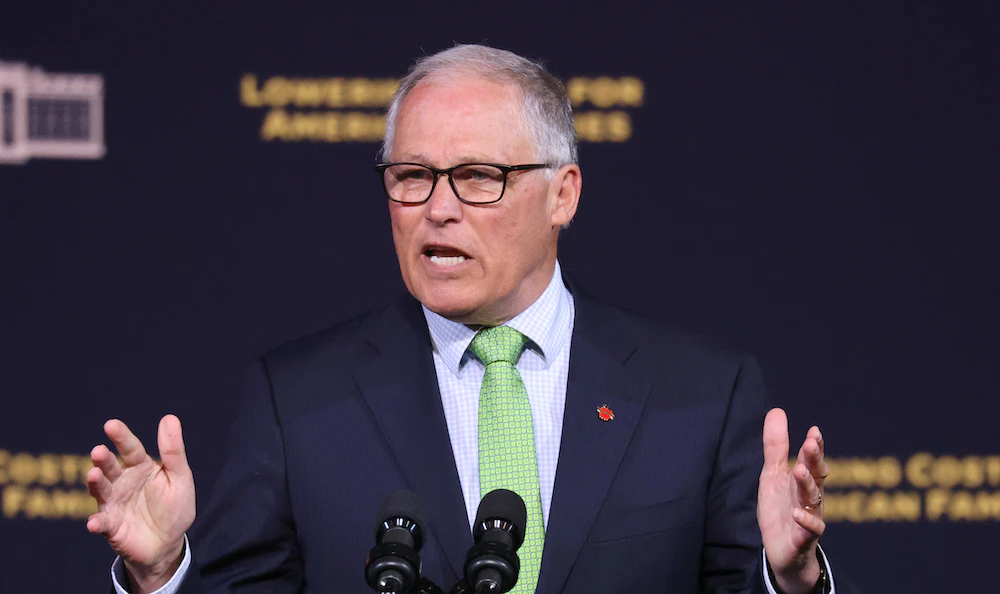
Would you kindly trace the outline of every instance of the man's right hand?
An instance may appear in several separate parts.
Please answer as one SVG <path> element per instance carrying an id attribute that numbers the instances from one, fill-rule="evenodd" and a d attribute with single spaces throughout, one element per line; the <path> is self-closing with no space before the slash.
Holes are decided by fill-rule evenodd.
<path id="1" fill-rule="evenodd" d="M 99 511 L 88 519 L 87 527 L 90 532 L 103 534 L 113 549 L 122 557 L 134 586 L 141 593 L 152 592 L 166 583 L 177 569 L 183 559 L 185 534 L 194 521 L 196 513 L 195 489 L 192 474 L 186 458 L 179 419 L 172 414 L 161 418 L 158 429 L 158 445 L 161 462 L 157 462 L 150 457 L 140 441 L 123 422 L 113 418 L 105 423 L 104 430 L 119 452 L 123 465 L 105 445 L 97 445 L 90 454 L 95 467 L 87 473 L 88 492 L 97 500 Z"/>

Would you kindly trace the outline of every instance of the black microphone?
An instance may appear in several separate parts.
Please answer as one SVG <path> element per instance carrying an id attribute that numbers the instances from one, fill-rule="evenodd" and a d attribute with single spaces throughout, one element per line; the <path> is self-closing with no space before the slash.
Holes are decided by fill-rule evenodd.
<path id="1" fill-rule="evenodd" d="M 500 594 L 510 591 L 516 584 L 519 575 L 520 563 L 516 551 L 523 543 L 527 517 L 526 509 L 523 499 L 513 491 L 502 489 L 492 491 L 483 498 L 478 510 L 473 532 L 475 544 L 468 552 L 464 569 L 465 583 L 460 582 L 453 591 L 469 591 L 461 588 L 470 588 L 477 594 L 489 593 Z"/>
<path id="2" fill-rule="evenodd" d="M 410 491 L 400 490 L 384 499 L 380 508 L 379 519 L 375 528 L 375 538 L 376 546 L 369 551 L 365 566 L 366 581 L 372 589 L 381 593 L 408 594 L 420 578 L 420 562 L 417 552 L 422 548 L 427 515 L 425 506 L 419 495 Z"/>

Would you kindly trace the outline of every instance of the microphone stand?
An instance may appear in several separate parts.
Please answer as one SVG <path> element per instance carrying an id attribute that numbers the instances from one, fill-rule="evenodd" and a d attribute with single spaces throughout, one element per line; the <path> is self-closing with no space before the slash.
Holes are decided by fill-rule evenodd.
<path id="1" fill-rule="evenodd" d="M 444 590 L 427 578 L 421 577 L 415 584 L 412 594 L 445 594 Z M 474 589 L 469 586 L 465 579 L 460 579 L 447 594 L 474 594 Z"/>
<path id="2" fill-rule="evenodd" d="M 474 589 L 468 585 L 467 581 L 463 578 L 456 583 L 450 591 L 449 594 L 474 594 Z"/>
<path id="3" fill-rule="evenodd" d="M 412 594 L 445 594 L 443 590 L 433 582 L 425 577 L 421 577 L 416 583 L 412 592 Z"/>

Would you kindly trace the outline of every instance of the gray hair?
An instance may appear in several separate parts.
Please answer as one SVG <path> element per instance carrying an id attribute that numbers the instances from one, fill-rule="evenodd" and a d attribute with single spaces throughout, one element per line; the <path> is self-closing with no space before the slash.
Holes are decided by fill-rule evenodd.
<path id="1" fill-rule="evenodd" d="M 381 154 L 385 160 L 391 154 L 397 118 L 403 101 L 418 83 L 428 77 L 451 76 L 477 76 L 500 84 L 517 86 L 521 94 L 521 115 L 533 142 L 537 161 L 556 166 L 578 163 L 577 143 L 571 106 L 564 85 L 540 64 L 508 51 L 481 45 L 461 45 L 418 59 L 401 82 L 388 108 Z"/>

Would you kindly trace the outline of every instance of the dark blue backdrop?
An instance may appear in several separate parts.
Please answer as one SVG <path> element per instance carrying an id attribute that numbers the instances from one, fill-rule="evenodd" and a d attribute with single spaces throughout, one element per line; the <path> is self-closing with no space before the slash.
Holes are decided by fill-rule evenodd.
<path id="1" fill-rule="evenodd" d="M 634 77 L 643 83 L 642 105 L 605 107 L 581 103 L 580 112 L 626 114 L 632 128 L 624 142 L 584 142 L 581 152 L 585 188 L 577 220 L 563 238 L 561 261 L 589 290 L 610 301 L 687 327 L 759 357 L 774 400 L 789 410 L 797 437 L 814 421 L 823 426 L 830 455 L 866 469 L 879 456 L 905 463 L 919 451 L 933 456 L 935 485 L 951 498 L 942 517 L 892 521 L 876 509 L 832 522 L 824 541 L 835 565 L 870 592 L 993 592 L 1000 480 L 967 478 L 982 457 L 996 456 L 998 324 L 996 13 L 984 5 L 931 7 L 889 2 L 863 8 L 764 8 L 748 5 L 501 5 L 483 11 L 465 6 L 308 4 L 251 8 L 246 3 L 162 9 L 35 2 L 3 7 L 0 60 L 40 67 L 51 73 L 95 73 L 103 76 L 106 156 L 99 160 L 33 159 L 23 165 L 0 165 L 0 384 L 3 406 L 0 410 L 0 592 L 106 591 L 111 552 L 99 537 L 90 536 L 67 498 L 82 488 L 51 454 L 86 456 L 109 416 L 124 418 L 152 445 L 157 419 L 167 411 L 181 415 L 202 500 L 211 486 L 244 361 L 278 343 L 340 320 L 401 291 L 384 198 L 372 169 L 376 143 L 262 140 L 261 128 L 271 108 L 241 105 L 240 80 L 252 72 L 261 86 L 274 77 L 383 79 L 400 77 L 414 57 L 462 42 L 484 42 L 544 60 L 560 78 Z M 374 108 L 289 108 L 286 113 L 378 113 Z M 928 494 L 904 478 L 882 492 Z M 877 490 L 860 479 L 842 491 L 870 496 Z"/>

